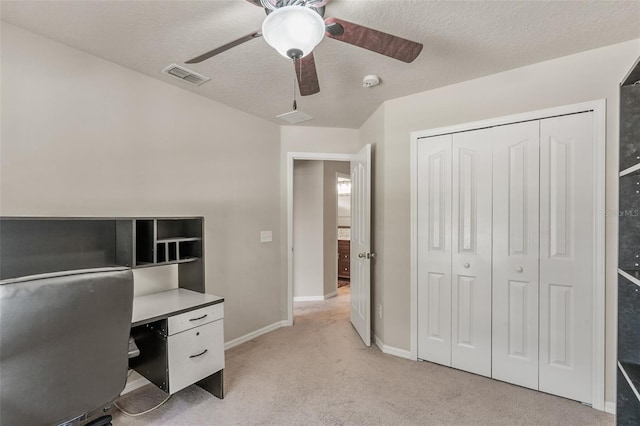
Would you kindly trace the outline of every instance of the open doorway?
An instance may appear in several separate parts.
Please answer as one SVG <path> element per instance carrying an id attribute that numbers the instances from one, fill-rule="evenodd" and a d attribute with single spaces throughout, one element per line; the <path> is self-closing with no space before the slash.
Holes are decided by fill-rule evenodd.
<path id="1" fill-rule="evenodd" d="M 293 302 L 321 301 L 337 296 L 339 287 L 344 287 L 340 293 L 344 297 L 349 290 L 350 266 L 350 162 L 346 161 L 294 160 L 293 170 Z"/>
<path id="2" fill-rule="evenodd" d="M 286 183 L 287 201 L 287 321 L 289 325 L 294 325 L 294 266 L 312 258 L 301 253 L 300 239 L 294 245 L 294 198 L 294 162 L 300 160 L 319 160 L 325 162 L 348 162 L 351 181 L 351 203 L 350 276 L 349 316 L 351 324 L 366 346 L 371 345 L 371 312 L 370 308 L 371 262 L 376 253 L 371 253 L 371 145 L 367 144 L 356 154 L 311 153 L 307 152 L 287 152 Z M 315 270 L 322 275 L 322 300 L 326 296 L 325 289 L 331 288 L 324 281 L 332 276 L 331 287 L 337 286 L 337 227 L 326 227 L 322 224 L 322 235 L 326 233 L 336 240 L 334 244 L 322 245 L 322 270 L 316 262 Z M 332 199 L 335 206 L 334 211 L 337 217 L 336 180 L 330 185 L 335 189 L 334 195 L 325 199 Z M 332 252 L 328 257 L 324 252 L 325 246 Z M 331 268 L 331 273 L 325 274 L 325 268 Z M 339 298 L 328 298 L 332 300 Z"/>
<path id="3" fill-rule="evenodd" d="M 336 172 L 337 192 L 337 228 L 338 250 L 338 260 L 337 269 L 338 279 L 337 284 L 338 288 L 350 285 L 350 254 L 351 222 L 351 182 L 350 175 L 344 173 Z"/>

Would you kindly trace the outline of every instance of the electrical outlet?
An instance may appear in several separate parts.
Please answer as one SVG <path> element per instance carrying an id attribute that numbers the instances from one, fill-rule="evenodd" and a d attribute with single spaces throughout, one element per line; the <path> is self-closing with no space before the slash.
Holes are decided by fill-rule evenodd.
<path id="1" fill-rule="evenodd" d="M 260 236 L 260 242 L 272 242 L 272 231 L 261 231 Z"/>
<path id="2" fill-rule="evenodd" d="M 382 309 L 382 304 L 378 304 L 378 315 L 381 320 L 383 316 Z"/>

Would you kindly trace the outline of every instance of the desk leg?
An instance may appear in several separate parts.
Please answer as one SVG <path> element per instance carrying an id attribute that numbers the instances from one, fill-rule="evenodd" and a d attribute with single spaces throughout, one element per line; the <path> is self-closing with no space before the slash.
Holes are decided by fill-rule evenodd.
<path id="1" fill-rule="evenodd" d="M 224 399 L 224 390 L 223 373 L 224 369 L 223 369 L 215 373 L 196 383 L 199 386 L 220 399 Z"/>

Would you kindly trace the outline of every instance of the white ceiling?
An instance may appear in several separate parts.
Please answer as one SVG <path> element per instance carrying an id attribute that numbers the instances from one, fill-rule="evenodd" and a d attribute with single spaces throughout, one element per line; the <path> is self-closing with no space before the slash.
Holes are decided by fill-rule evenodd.
<path id="1" fill-rule="evenodd" d="M 315 117 L 304 125 L 358 128 L 386 100 L 578 52 L 640 37 L 640 1 L 510 1 L 498 2 L 470 1 L 440 2 L 412 0 L 333 0 L 327 5 L 325 17 L 336 17 L 423 43 L 425 48 L 415 62 L 406 64 L 326 37 L 314 51 L 321 93 L 298 99 L 298 109 Z M 199 87 L 193 87 L 159 73 L 172 62 L 183 65 L 186 60 L 261 28 L 264 10 L 244 0 L 212 1 L 2 1 L 0 12 L 2 20 L 145 74 L 282 125 L 274 116 L 291 109 L 295 73 L 291 62 L 269 47 L 262 38 L 253 40 L 199 64 L 186 66 L 192 70 L 210 77 L 211 81 Z M 368 89 L 362 87 L 363 75 L 377 73 L 383 82 L 378 86 Z"/>

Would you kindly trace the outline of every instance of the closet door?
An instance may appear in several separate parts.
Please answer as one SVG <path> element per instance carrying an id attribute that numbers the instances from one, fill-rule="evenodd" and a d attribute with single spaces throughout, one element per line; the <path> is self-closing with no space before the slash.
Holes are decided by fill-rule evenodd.
<path id="1" fill-rule="evenodd" d="M 473 131 L 453 134 L 452 228 L 452 341 L 451 366 L 460 369 L 487 376 L 491 376 L 491 255 L 492 201 L 492 155 L 491 128 Z"/>
<path id="2" fill-rule="evenodd" d="M 450 366 L 451 362 L 451 153 L 452 135 L 445 135 L 420 140 L 417 147 L 418 161 L 417 167 L 418 173 L 417 191 L 418 207 L 418 358 Z"/>
<path id="3" fill-rule="evenodd" d="M 592 399 L 592 340 L 593 320 L 592 315 L 594 244 L 594 216 L 603 212 L 594 212 L 593 141 L 593 113 L 589 112 L 541 120 L 540 129 L 541 134 L 540 191 L 541 214 L 540 269 L 540 390 L 584 402 L 590 403 Z"/>
<path id="4" fill-rule="evenodd" d="M 539 121 L 495 127 L 493 141 L 493 298 L 492 377 L 501 380 L 534 389 L 538 389 L 538 289 L 539 229 Z"/>

